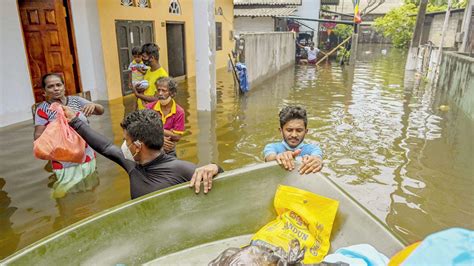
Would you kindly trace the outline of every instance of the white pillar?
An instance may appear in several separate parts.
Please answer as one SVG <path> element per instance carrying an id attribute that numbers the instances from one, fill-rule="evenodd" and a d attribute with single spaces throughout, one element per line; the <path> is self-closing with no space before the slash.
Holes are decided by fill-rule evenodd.
<path id="1" fill-rule="evenodd" d="M 202 166 L 211 162 L 216 163 L 218 162 L 218 148 L 216 133 L 216 121 L 214 112 L 202 111 L 198 111 L 197 114 L 199 131 L 197 137 L 197 149 L 198 165 Z"/>
<path id="2" fill-rule="evenodd" d="M 214 15 L 215 9 L 214 0 L 194 0 L 194 23 L 195 41 L 196 67 L 196 81 L 197 103 L 197 110 L 204 111 L 211 111 L 215 109 L 216 101 L 216 78 L 215 55 L 215 19 Z"/>

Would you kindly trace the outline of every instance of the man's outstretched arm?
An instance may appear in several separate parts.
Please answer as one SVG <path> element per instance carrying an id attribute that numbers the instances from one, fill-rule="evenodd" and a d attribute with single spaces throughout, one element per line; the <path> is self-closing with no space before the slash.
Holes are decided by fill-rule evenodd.
<path id="1" fill-rule="evenodd" d="M 104 136 L 98 133 L 91 128 L 85 123 L 77 117 L 76 117 L 74 112 L 69 107 L 63 106 L 63 109 L 70 126 L 85 140 L 88 145 L 92 147 L 95 151 L 107 158 L 115 162 L 125 169 L 128 172 L 135 167 L 135 163 L 131 161 L 126 160 L 121 150 L 116 146 L 108 139 Z"/>
<path id="2" fill-rule="evenodd" d="M 276 149 L 275 144 L 267 144 L 264 150 L 265 162 L 276 160 L 279 165 L 284 167 L 285 169 L 290 171 L 294 169 L 295 165 L 294 162 L 294 158 L 296 158 L 301 152 L 301 150 L 289 151 L 282 152 L 278 153 L 279 151 Z"/>

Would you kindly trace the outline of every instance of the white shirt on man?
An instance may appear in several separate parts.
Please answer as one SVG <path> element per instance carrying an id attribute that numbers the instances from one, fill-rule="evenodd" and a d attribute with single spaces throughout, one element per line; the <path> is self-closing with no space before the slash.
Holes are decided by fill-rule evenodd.
<path id="1" fill-rule="evenodd" d="M 308 57 L 308 61 L 311 61 L 316 60 L 317 56 L 317 54 L 318 54 L 320 50 L 318 48 L 314 47 L 313 46 L 313 50 L 309 47 L 304 47 L 307 53 Z"/>

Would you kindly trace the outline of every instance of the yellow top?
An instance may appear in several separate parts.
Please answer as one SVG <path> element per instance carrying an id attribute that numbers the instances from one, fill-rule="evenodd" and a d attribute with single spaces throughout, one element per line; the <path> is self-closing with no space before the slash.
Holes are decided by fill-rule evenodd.
<path id="1" fill-rule="evenodd" d="M 144 80 L 147 80 L 149 84 L 149 87 L 144 91 L 144 95 L 149 96 L 153 96 L 157 93 L 157 89 L 155 84 L 158 79 L 162 77 L 168 77 L 168 73 L 166 71 L 163 67 L 160 67 L 160 68 L 154 71 L 152 71 L 148 69 L 144 76 Z M 145 107 L 141 99 L 138 99 L 137 102 L 138 110 L 142 110 L 146 108 Z"/>

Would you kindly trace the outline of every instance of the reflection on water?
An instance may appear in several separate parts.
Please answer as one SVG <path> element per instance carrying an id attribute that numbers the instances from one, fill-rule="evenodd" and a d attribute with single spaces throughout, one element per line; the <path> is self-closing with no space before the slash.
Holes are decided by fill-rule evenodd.
<path id="1" fill-rule="evenodd" d="M 387 55 L 381 55 L 381 46 L 362 46 L 356 67 L 340 67 L 336 65 L 325 65 L 317 69 L 311 66 L 297 66 L 284 71 L 242 97 L 235 95 L 231 73 L 218 71 L 217 108 L 214 113 L 196 112 L 196 92 L 193 78 L 180 85 L 177 101 L 186 111 L 186 132 L 177 147 L 178 157 L 200 164 L 216 162 L 229 170 L 263 161 L 262 150 L 268 142 L 280 140 L 277 115 L 280 108 L 288 104 L 298 104 L 307 108 L 309 116 L 309 133 L 306 140 L 319 142 L 325 152 L 325 166 L 322 172 L 335 181 L 408 242 L 419 240 L 430 233 L 447 227 L 458 226 L 474 229 L 473 157 L 474 121 L 469 120 L 451 101 L 437 91 L 425 86 L 410 73 L 404 73 L 405 53 L 389 48 Z M 129 199 L 129 184 L 127 175 L 120 167 L 100 156 L 97 161 L 100 185 L 92 191 L 72 194 L 59 201 L 51 199 L 47 185 L 49 173 L 43 169 L 44 161 L 35 160 L 32 155 L 32 123 L 28 122 L 0 129 L 1 168 L 0 199 L 2 204 L 0 210 L 0 258 L 76 221 Z M 122 132 L 119 124 L 124 114 L 132 108 L 133 96 L 109 102 L 105 115 L 91 118 L 90 125 L 120 144 L 122 140 Z M 447 112 L 438 109 L 441 104 L 451 106 Z"/>
<path id="2" fill-rule="evenodd" d="M 19 241 L 20 235 L 15 232 L 12 227 L 12 221 L 11 223 L 10 218 L 18 208 L 11 206 L 11 200 L 7 193 L 3 189 L 5 185 L 5 179 L 0 178 L 0 238 L 0 257 L 3 257 L 15 251 L 17 247 Z"/>

